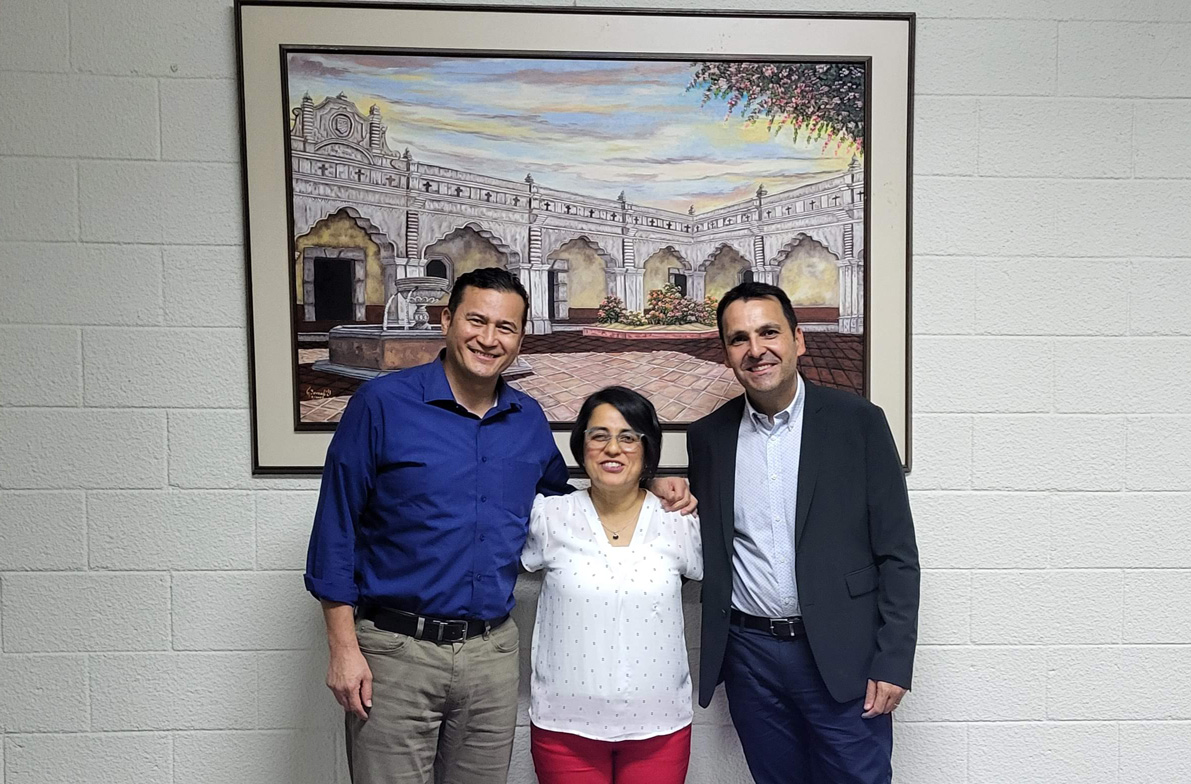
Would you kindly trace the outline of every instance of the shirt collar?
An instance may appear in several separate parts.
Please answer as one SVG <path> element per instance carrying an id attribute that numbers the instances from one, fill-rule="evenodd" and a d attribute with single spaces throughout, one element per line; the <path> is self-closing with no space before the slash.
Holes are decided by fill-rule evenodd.
<path id="1" fill-rule="evenodd" d="M 423 401 L 429 403 L 448 403 L 458 405 L 445 374 L 444 359 L 446 349 L 442 349 L 433 361 L 424 366 L 426 371 L 423 377 Z M 485 416 L 492 416 L 508 410 L 519 410 L 521 406 L 515 390 L 501 378 L 497 380 L 496 394 L 496 406 Z"/>
<path id="2" fill-rule="evenodd" d="M 806 382 L 799 374 L 797 391 L 794 398 L 788 406 L 774 416 L 774 423 L 772 428 L 769 424 L 769 418 L 755 408 L 747 394 L 745 396 L 745 416 L 756 431 L 773 432 L 782 427 L 790 427 L 795 423 L 797 415 L 801 410 L 805 396 Z"/>

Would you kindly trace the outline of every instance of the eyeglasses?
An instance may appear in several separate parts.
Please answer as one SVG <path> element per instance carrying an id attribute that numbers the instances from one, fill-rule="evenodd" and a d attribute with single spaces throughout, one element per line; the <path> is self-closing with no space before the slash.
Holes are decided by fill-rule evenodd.
<path id="1" fill-rule="evenodd" d="M 626 452 L 632 452 L 640 449 L 644 436 L 636 431 L 628 430 L 621 430 L 615 437 L 620 448 Z M 603 448 L 609 444 L 614 437 L 608 429 L 601 427 L 593 427 L 584 431 L 585 443 Z"/>

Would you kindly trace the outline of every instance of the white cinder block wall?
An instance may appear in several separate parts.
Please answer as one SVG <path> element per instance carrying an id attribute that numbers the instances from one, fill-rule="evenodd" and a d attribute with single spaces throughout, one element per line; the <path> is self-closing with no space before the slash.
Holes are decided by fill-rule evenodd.
<path id="1" fill-rule="evenodd" d="M 914 3 L 808 0 L 788 10 L 911 10 L 919 12 L 914 189 L 914 503 L 925 568 L 917 687 L 898 716 L 896 764 L 901 784 L 1182 782 L 1191 780 L 1191 402 L 1191 9 L 1184 0 L 924 0 Z M 345 781 L 337 708 L 321 684 L 325 657 L 317 606 L 302 590 L 300 572 L 317 482 L 253 479 L 249 472 L 246 338 L 232 16 L 227 0 L 0 0 L 0 783 L 317 784 Z M 722 704 L 699 714 L 691 782 L 743 782 L 745 771 Z M 522 731 L 514 761 L 514 784 L 534 781 Z M 524 585 L 521 621 L 528 628 L 534 585 Z"/>

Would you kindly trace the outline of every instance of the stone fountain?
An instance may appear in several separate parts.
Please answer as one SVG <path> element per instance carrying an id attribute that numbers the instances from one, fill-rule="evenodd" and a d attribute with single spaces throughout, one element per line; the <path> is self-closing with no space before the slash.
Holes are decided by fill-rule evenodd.
<path id="1" fill-rule="evenodd" d="M 397 370 L 423 364 L 435 359 L 446 343 L 439 324 L 430 324 L 426 307 L 437 302 L 450 291 L 451 285 L 446 279 L 435 277 L 411 277 L 395 280 L 394 294 L 387 300 L 381 325 L 340 325 L 332 328 L 328 334 L 329 359 L 316 361 L 312 367 L 317 370 L 355 378 L 368 379 Z M 519 357 L 503 374 L 506 379 L 532 373 L 531 368 Z"/>

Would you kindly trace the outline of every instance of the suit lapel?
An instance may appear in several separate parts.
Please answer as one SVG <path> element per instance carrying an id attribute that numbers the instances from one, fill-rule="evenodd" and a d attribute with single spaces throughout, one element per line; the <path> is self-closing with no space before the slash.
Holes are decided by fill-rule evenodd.
<path id="1" fill-rule="evenodd" d="M 719 472 L 719 499 L 721 520 L 725 544 L 730 558 L 733 550 L 734 525 L 735 477 L 737 458 L 736 454 L 740 423 L 744 410 L 744 398 L 741 396 L 730 401 L 723 406 L 725 412 L 719 423 L 718 433 L 714 441 L 714 448 L 722 449 L 723 470 Z"/>
<path id="2" fill-rule="evenodd" d="M 826 434 L 822 416 L 818 413 L 822 403 L 818 388 L 804 379 L 800 382 L 805 384 L 805 392 L 796 502 L 795 541 L 796 550 L 803 534 L 816 484 L 818 469 L 824 451 Z"/>

